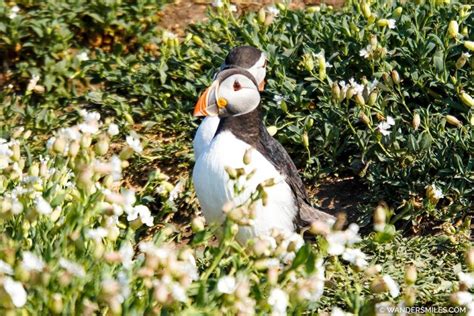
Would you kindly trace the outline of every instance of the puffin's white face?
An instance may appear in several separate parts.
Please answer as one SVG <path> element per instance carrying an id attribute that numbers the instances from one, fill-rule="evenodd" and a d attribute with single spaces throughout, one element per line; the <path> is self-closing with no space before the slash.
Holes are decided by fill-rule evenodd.
<path id="1" fill-rule="evenodd" d="M 256 80 L 258 84 L 259 91 L 263 91 L 264 90 L 265 82 L 264 80 L 266 76 L 266 68 L 267 60 L 266 56 L 263 52 L 260 57 L 259 60 L 255 63 L 256 64 L 247 70 L 253 75 Z"/>
<path id="2" fill-rule="evenodd" d="M 245 70 L 232 68 L 225 70 L 219 73 L 216 80 L 212 84 L 200 97 L 195 107 L 194 112 L 194 116 L 217 116 L 221 117 L 236 116 L 248 113 L 254 110 L 260 104 L 260 96 L 256 82 L 251 78 L 251 74 Z"/>

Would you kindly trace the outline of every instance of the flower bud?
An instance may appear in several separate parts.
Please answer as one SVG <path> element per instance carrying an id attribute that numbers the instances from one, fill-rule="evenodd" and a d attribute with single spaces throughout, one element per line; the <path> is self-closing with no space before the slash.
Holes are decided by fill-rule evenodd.
<path id="1" fill-rule="evenodd" d="M 455 65 L 457 69 L 461 69 L 466 63 L 468 59 L 466 55 L 466 54 L 463 53 L 457 60 Z"/>
<path id="2" fill-rule="evenodd" d="M 308 53 L 307 53 L 303 55 L 303 59 L 302 62 L 305 69 L 309 72 L 311 72 L 314 68 L 314 61 L 312 55 Z"/>
<path id="3" fill-rule="evenodd" d="M 318 54 L 319 72 L 319 76 L 321 80 L 325 80 L 326 78 L 326 60 L 324 55 L 323 52 L 319 54 Z"/>
<path id="4" fill-rule="evenodd" d="M 449 22 L 448 31 L 449 36 L 452 38 L 456 38 L 459 32 L 459 26 L 457 22 L 453 20 Z"/>
<path id="5" fill-rule="evenodd" d="M 19 161 L 21 157 L 21 153 L 19 143 L 15 142 L 12 146 L 11 148 L 12 152 L 12 157 L 11 155 L 12 160 L 17 162 Z"/>
<path id="6" fill-rule="evenodd" d="M 204 230 L 205 223 L 205 219 L 201 216 L 193 218 L 193 219 L 191 223 L 192 232 L 197 233 Z"/>
<path id="7" fill-rule="evenodd" d="M 226 167 L 224 168 L 226 172 L 229 176 L 229 178 L 233 180 L 237 179 L 237 173 L 236 169 L 233 168 L 228 166 L 224 166 Z"/>
<path id="8" fill-rule="evenodd" d="M 314 120 L 313 118 L 309 118 L 309 120 L 308 118 L 305 124 L 305 129 L 309 130 L 314 124 Z"/>
<path id="9" fill-rule="evenodd" d="M 462 123 L 454 116 L 450 115 L 446 115 L 446 121 L 450 124 L 457 127 L 461 127 L 462 125 Z"/>
<path id="10" fill-rule="evenodd" d="M 405 283 L 408 285 L 412 285 L 416 282 L 417 276 L 417 271 L 415 266 L 413 265 L 407 265 L 405 268 Z"/>
<path id="11" fill-rule="evenodd" d="M 465 48 L 466 48 L 471 51 L 474 51 L 474 41 L 464 41 L 464 44 Z"/>
<path id="12" fill-rule="evenodd" d="M 412 125 L 413 129 L 416 130 L 419 128 L 421 119 L 419 113 L 415 113 L 413 116 Z"/>
<path id="13" fill-rule="evenodd" d="M 474 105 L 474 99 L 468 94 L 464 91 L 461 91 L 460 96 L 461 101 L 466 105 L 470 107 L 473 107 Z"/>
<path id="14" fill-rule="evenodd" d="M 133 125 L 134 123 L 133 117 L 128 113 L 126 112 L 123 114 L 125 119 L 129 124 Z"/>
<path id="15" fill-rule="evenodd" d="M 346 97 L 347 99 L 351 99 L 354 95 L 355 91 L 353 87 L 349 87 L 346 92 Z"/>
<path id="16" fill-rule="evenodd" d="M 391 76 L 393 83 L 397 84 L 397 86 L 400 82 L 400 77 L 397 71 L 396 70 L 392 70 L 391 75 Z"/>

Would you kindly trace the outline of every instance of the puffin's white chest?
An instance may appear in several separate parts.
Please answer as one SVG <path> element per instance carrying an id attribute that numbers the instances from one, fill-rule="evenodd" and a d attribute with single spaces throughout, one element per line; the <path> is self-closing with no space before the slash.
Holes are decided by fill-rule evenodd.
<path id="1" fill-rule="evenodd" d="M 251 162 L 248 166 L 243 163 L 243 157 L 247 149 L 252 147 L 235 137 L 231 132 L 225 131 L 218 134 L 211 143 L 197 159 L 193 173 L 193 178 L 196 192 L 204 215 L 207 221 L 211 223 L 215 222 L 222 223 L 225 217 L 222 208 L 227 202 L 234 201 L 235 205 L 239 205 L 247 201 L 258 185 L 264 181 L 273 178 L 278 183 L 273 186 L 265 188 L 268 195 L 268 202 L 265 206 L 259 201 L 254 225 L 250 227 L 243 227 L 239 232 L 238 239 L 243 242 L 248 238 L 257 234 L 268 233 L 270 229 L 275 228 L 292 231 L 294 230 L 293 220 L 297 212 L 292 191 L 281 175 L 269 161 L 261 154 L 253 148 Z M 233 183 L 229 181 L 229 177 L 225 170 L 226 166 L 234 168 L 244 168 L 247 174 L 256 169 L 254 176 L 249 180 L 245 182 L 245 191 L 238 196 L 234 196 Z"/>
<path id="2" fill-rule="evenodd" d="M 220 121 L 219 117 L 209 117 L 204 117 L 204 119 L 199 126 L 196 132 L 193 142 L 194 153 L 197 161 L 197 159 L 201 154 L 210 144 L 215 134 L 218 127 Z"/>

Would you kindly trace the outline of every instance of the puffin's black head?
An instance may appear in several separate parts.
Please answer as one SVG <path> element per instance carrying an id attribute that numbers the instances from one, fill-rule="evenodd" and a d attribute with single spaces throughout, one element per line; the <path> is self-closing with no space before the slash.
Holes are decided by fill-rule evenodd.
<path id="1" fill-rule="evenodd" d="M 200 97 L 194 109 L 194 116 L 217 116 L 221 117 L 236 116 L 248 113 L 254 110 L 260 104 L 260 94 L 258 88 L 258 84 L 254 77 L 250 72 L 240 68 L 230 68 L 220 72 L 214 82 L 205 91 Z"/>
<path id="2" fill-rule="evenodd" d="M 242 68 L 246 70 L 252 74 L 257 82 L 260 91 L 263 91 L 264 87 L 264 81 L 266 74 L 266 65 L 267 61 L 266 56 L 262 51 L 252 46 L 240 46 L 233 48 L 226 58 L 223 65 L 221 67 L 221 71 L 226 69 L 237 68 Z"/>

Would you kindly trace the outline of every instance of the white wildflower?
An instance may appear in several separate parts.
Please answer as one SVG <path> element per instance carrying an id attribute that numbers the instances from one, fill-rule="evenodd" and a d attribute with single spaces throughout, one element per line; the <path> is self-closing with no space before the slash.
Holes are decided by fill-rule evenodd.
<path id="1" fill-rule="evenodd" d="M 455 293 L 454 292 L 454 296 L 457 304 L 460 305 L 469 305 L 473 303 L 474 301 L 474 296 L 470 293 L 467 291 L 459 291 Z"/>
<path id="2" fill-rule="evenodd" d="M 219 8 L 223 7 L 224 4 L 222 0 L 214 0 L 212 4 L 213 7 Z"/>
<path id="3" fill-rule="evenodd" d="M 85 277 L 86 274 L 84 268 L 79 264 L 71 261 L 64 258 L 59 259 L 59 263 L 60 267 L 64 269 L 70 273 L 78 277 Z"/>
<path id="4" fill-rule="evenodd" d="M 87 230 L 86 235 L 86 237 L 93 240 L 97 242 L 99 242 L 108 235 L 108 231 L 102 227 L 97 227 L 99 228 L 91 229 Z"/>
<path id="5" fill-rule="evenodd" d="M 111 123 L 108 128 L 107 132 L 111 137 L 115 136 L 119 134 L 119 128 L 117 124 L 113 123 Z"/>
<path id="6" fill-rule="evenodd" d="M 89 60 L 89 56 L 88 56 L 87 52 L 84 51 L 76 55 L 76 59 L 82 62 L 82 61 L 86 61 Z"/>
<path id="7" fill-rule="evenodd" d="M 332 310 L 330 315 L 333 316 L 345 316 L 346 314 L 343 310 L 337 307 L 334 307 Z"/>
<path id="8" fill-rule="evenodd" d="M 472 55 L 469 53 L 464 53 L 463 51 L 462 56 L 464 58 L 469 59 Z"/>
<path id="9" fill-rule="evenodd" d="M 364 48 L 359 51 L 359 55 L 362 57 L 366 58 L 366 59 L 370 58 L 373 53 L 374 48 L 373 50 L 372 44 L 371 46 L 370 44 L 365 47 L 367 48 Z"/>
<path id="10" fill-rule="evenodd" d="M 229 11 L 232 12 L 237 12 L 237 6 L 232 4 L 229 6 Z"/>
<path id="11" fill-rule="evenodd" d="M 186 292 L 184 288 L 179 284 L 175 282 L 171 287 L 171 293 L 174 299 L 180 302 L 185 302 L 187 298 Z"/>
<path id="12" fill-rule="evenodd" d="M 52 212 L 52 208 L 50 204 L 41 196 L 39 196 L 35 198 L 35 204 L 37 212 L 44 215 L 50 214 Z"/>
<path id="13" fill-rule="evenodd" d="M 0 259 L 0 274 L 6 274 L 11 275 L 13 274 L 13 270 L 11 266 L 7 263 L 4 261 Z"/>
<path id="14" fill-rule="evenodd" d="M 100 125 L 99 121 L 100 119 L 100 114 L 96 112 L 89 112 L 85 110 L 81 110 L 80 112 L 79 110 L 80 115 L 84 118 L 84 122 L 78 125 L 79 129 L 84 133 L 92 134 L 96 134 L 98 132 Z"/>
<path id="15" fill-rule="evenodd" d="M 271 290 L 270 295 L 268 299 L 268 303 L 272 306 L 272 315 L 286 315 L 286 310 L 288 306 L 288 294 L 282 290 L 278 288 L 275 288 Z"/>
<path id="16" fill-rule="evenodd" d="M 273 99 L 279 106 L 281 103 L 284 99 L 285 98 L 281 95 L 275 95 L 273 98 Z"/>
<path id="17" fill-rule="evenodd" d="M 329 245 L 328 252 L 331 255 L 339 255 L 343 254 L 346 248 L 346 245 L 351 245 L 361 241 L 361 239 L 358 233 L 359 227 L 357 224 L 353 223 L 349 225 L 346 231 L 335 231 L 330 233 L 325 237 Z"/>
<path id="18" fill-rule="evenodd" d="M 237 286 L 235 277 L 231 276 L 225 276 L 220 278 L 217 284 L 217 291 L 224 294 L 231 294 L 235 291 Z"/>
<path id="19" fill-rule="evenodd" d="M 391 296 L 394 298 L 399 296 L 400 292 L 398 284 L 394 281 L 392 277 L 388 275 L 384 275 L 382 278 L 388 289 Z"/>
<path id="20" fill-rule="evenodd" d="M 23 253 L 22 267 L 27 271 L 37 271 L 39 272 L 43 270 L 45 266 L 45 264 L 43 260 L 32 252 L 27 251 Z"/>
<path id="21" fill-rule="evenodd" d="M 343 259 L 355 265 L 360 268 L 367 267 L 368 263 L 366 259 L 366 254 L 364 253 L 359 249 L 346 248 L 342 256 Z"/>
<path id="22" fill-rule="evenodd" d="M 274 6 L 268 6 L 266 9 L 269 14 L 276 16 L 278 16 L 280 12 L 280 10 Z"/>
<path id="23" fill-rule="evenodd" d="M 20 9 L 17 5 L 14 6 L 10 9 L 11 13 L 7 16 L 11 19 L 15 19 L 18 15 L 18 11 L 19 13 Z"/>
<path id="24" fill-rule="evenodd" d="M 444 197 L 444 196 L 441 189 L 437 187 L 437 186 L 433 184 L 432 186 L 433 190 L 433 198 L 438 199 L 438 200 Z"/>
<path id="25" fill-rule="evenodd" d="M 396 20 L 394 19 L 390 19 L 386 20 L 388 21 L 388 28 L 390 29 L 394 29 L 396 26 Z"/>
<path id="26" fill-rule="evenodd" d="M 383 136 L 387 136 L 390 135 L 391 131 L 390 130 L 391 126 L 395 125 L 395 121 L 394 120 L 391 116 L 387 116 L 387 120 L 379 123 L 377 126 L 377 128 L 379 131 Z"/>
<path id="27" fill-rule="evenodd" d="M 11 277 L 7 277 L 3 279 L 3 286 L 5 290 L 9 295 L 14 305 L 19 308 L 24 306 L 27 300 L 27 293 L 24 288 L 21 282 L 14 281 Z"/>
<path id="28" fill-rule="evenodd" d="M 143 149 L 139 139 L 138 138 L 131 135 L 130 135 L 126 137 L 126 141 L 127 143 L 135 152 L 140 153 L 144 150 Z"/>
<path id="29" fill-rule="evenodd" d="M 162 37 L 164 41 L 173 40 L 178 38 L 178 36 L 174 33 L 166 30 L 166 31 L 163 32 L 163 36 Z"/>
<path id="30" fill-rule="evenodd" d="M 458 275 L 459 280 L 469 288 L 473 287 L 474 285 L 474 275 L 473 273 L 469 273 L 459 272 Z"/>
<path id="31" fill-rule="evenodd" d="M 122 175 L 122 167 L 120 158 L 118 156 L 114 155 L 111 159 L 109 163 L 109 165 L 111 168 L 111 173 L 113 180 L 115 180 L 116 181 L 121 179 Z"/>
<path id="32" fill-rule="evenodd" d="M 40 78 L 40 76 L 38 75 L 33 75 L 29 82 L 27 86 L 27 91 L 31 91 L 36 87 L 38 82 Z"/>

